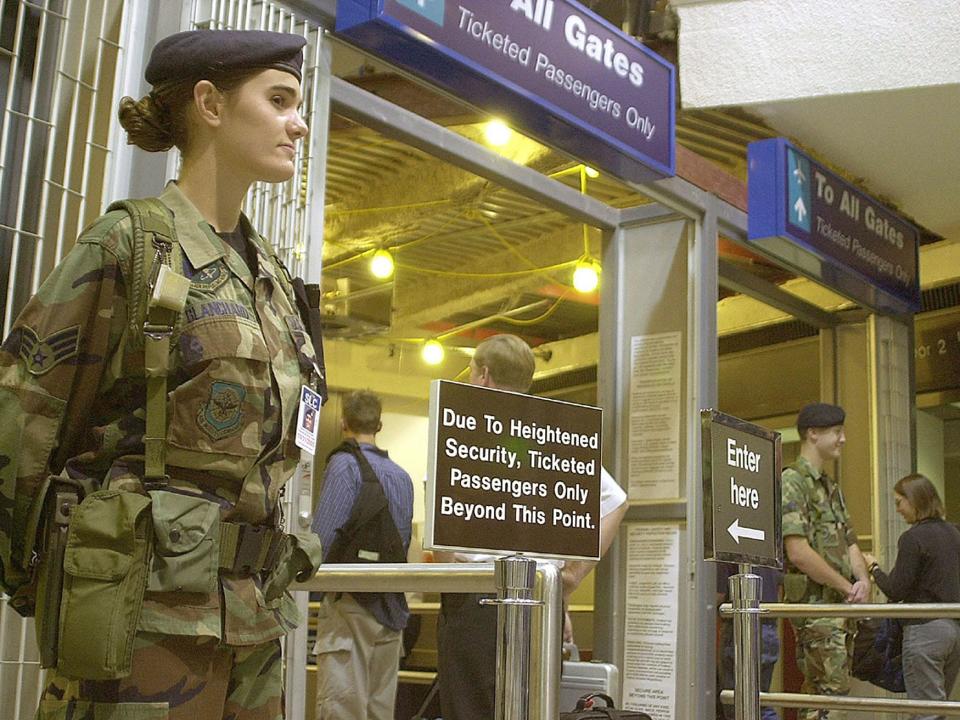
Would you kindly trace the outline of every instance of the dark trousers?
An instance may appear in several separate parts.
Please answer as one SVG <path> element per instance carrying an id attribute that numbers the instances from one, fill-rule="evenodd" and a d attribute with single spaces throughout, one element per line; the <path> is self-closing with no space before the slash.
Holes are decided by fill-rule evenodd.
<path id="1" fill-rule="evenodd" d="M 438 669 L 441 711 L 444 720 L 491 720 L 495 714 L 497 607 L 479 605 L 480 598 L 496 596 L 475 594 L 442 594 L 441 599 L 441 610 L 438 623 Z"/>

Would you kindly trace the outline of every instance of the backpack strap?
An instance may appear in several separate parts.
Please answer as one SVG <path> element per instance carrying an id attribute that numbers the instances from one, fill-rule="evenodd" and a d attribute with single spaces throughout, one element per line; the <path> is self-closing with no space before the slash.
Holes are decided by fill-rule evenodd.
<path id="1" fill-rule="evenodd" d="M 177 241 L 173 218 L 169 209 L 156 198 L 119 201 L 111 205 L 107 210 L 125 210 L 133 222 L 133 254 L 128 296 L 129 301 L 130 337 L 136 347 L 142 337 L 146 382 L 146 425 L 144 437 L 145 456 L 144 483 L 148 488 L 166 485 L 168 480 L 165 472 L 167 379 L 169 373 L 171 340 L 175 331 L 182 322 L 182 314 L 191 282 L 178 271 L 182 264 L 181 250 Z"/>
<path id="2" fill-rule="evenodd" d="M 359 466 L 362 481 L 366 483 L 373 483 L 382 486 L 378 477 L 372 468 L 359 445 L 353 438 L 345 440 L 328 454 L 327 459 L 328 462 L 333 455 L 342 452 L 353 455 L 357 461 Z"/>

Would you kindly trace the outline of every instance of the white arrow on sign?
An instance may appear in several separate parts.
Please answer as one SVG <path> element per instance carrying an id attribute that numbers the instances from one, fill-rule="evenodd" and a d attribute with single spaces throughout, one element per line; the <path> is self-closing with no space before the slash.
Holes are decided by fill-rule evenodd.
<path id="1" fill-rule="evenodd" d="M 728 532 L 739 545 L 741 538 L 763 541 L 765 538 L 765 531 L 751 528 L 740 527 L 738 518 L 727 528 Z"/>
<path id="2" fill-rule="evenodd" d="M 794 209 L 800 222 L 803 222 L 804 217 L 807 213 L 805 206 L 801 198 L 798 197 L 796 202 L 794 205 Z"/>

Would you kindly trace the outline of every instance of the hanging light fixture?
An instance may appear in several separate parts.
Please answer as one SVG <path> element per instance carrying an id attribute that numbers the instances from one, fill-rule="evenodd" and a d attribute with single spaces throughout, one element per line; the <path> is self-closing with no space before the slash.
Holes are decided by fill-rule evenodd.
<path id="1" fill-rule="evenodd" d="M 509 126 L 503 121 L 499 119 L 494 119 L 486 123 L 484 130 L 484 135 L 486 140 L 489 145 L 497 147 L 503 146 L 511 139 L 513 132 Z"/>
<path id="2" fill-rule="evenodd" d="M 573 275 L 573 284 L 575 289 L 579 292 L 584 294 L 594 292 L 597 288 L 599 284 L 599 277 L 601 270 L 599 263 L 586 255 L 578 261 L 575 267 Z"/>
<path id="3" fill-rule="evenodd" d="M 394 261 L 392 255 L 388 250 L 381 248 L 376 251 L 373 255 L 370 262 L 370 270 L 373 275 L 380 279 L 385 279 L 391 277 L 394 272 Z"/>
<path id="4" fill-rule="evenodd" d="M 421 351 L 421 357 L 426 364 L 433 366 L 438 365 L 443 361 L 445 353 L 444 349 L 441 343 L 435 339 L 431 339 L 424 344 Z"/>

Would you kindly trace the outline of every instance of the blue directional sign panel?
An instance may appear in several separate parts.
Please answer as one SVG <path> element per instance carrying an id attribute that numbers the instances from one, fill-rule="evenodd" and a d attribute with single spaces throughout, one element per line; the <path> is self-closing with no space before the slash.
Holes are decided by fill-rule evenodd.
<path id="1" fill-rule="evenodd" d="M 574 0 L 337 0 L 336 32 L 340 37 L 415 74 L 480 109 L 503 118 L 516 129 L 615 176 L 630 181 L 645 182 L 675 175 L 675 71 L 674 66 Z"/>
<path id="2" fill-rule="evenodd" d="M 916 312 L 920 307 L 919 262 L 919 231 L 917 227 L 811 158 L 782 137 L 751 143 L 748 149 L 748 234 L 750 242 L 759 250 L 797 271 L 876 311 L 900 313 Z"/>

